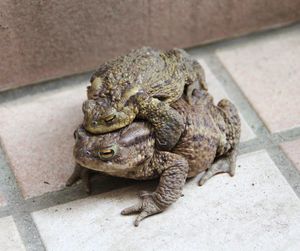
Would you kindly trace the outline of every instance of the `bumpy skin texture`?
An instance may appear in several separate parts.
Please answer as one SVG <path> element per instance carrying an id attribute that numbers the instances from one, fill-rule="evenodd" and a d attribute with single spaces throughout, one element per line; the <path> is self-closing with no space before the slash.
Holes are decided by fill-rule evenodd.
<path id="1" fill-rule="evenodd" d="M 153 130 L 150 124 L 145 122 L 134 122 L 121 130 L 103 135 L 93 135 L 87 132 L 81 127 L 75 132 L 76 142 L 74 149 L 74 156 L 78 164 L 82 167 L 99 171 L 110 175 L 141 180 L 160 178 L 159 184 L 155 192 L 142 192 L 140 203 L 122 211 L 122 214 L 140 213 L 135 222 L 136 227 L 143 218 L 163 211 L 180 197 L 187 177 L 192 177 L 206 170 L 199 183 L 201 186 L 207 179 L 220 172 L 227 172 L 234 175 L 237 147 L 240 137 L 240 121 L 238 113 L 234 105 L 227 100 L 223 99 L 215 107 L 212 97 L 205 91 L 196 91 L 193 98 L 197 101 L 195 105 L 189 105 L 186 100 L 180 99 L 171 105 L 183 117 L 185 128 L 177 144 L 171 152 L 159 151 L 155 146 Z M 71 177 L 74 181 L 74 175 L 80 177 L 75 174 Z"/>
<path id="2" fill-rule="evenodd" d="M 198 62 L 190 57 L 185 51 L 178 49 L 174 49 L 167 51 L 163 51 L 146 47 L 132 51 L 128 54 L 117 58 L 102 65 L 93 75 L 90 81 L 92 85 L 87 88 L 88 100 L 83 103 L 84 120 L 83 124 L 86 130 L 95 134 L 101 134 L 113 131 L 129 125 L 136 117 L 147 119 L 152 124 L 153 128 L 156 133 L 157 145 L 162 150 L 169 150 L 175 145 L 184 129 L 184 124 L 182 119 L 176 110 L 172 109 L 169 105 L 180 98 L 184 93 L 188 102 L 192 104 L 192 93 L 194 89 L 207 90 L 203 69 Z"/>

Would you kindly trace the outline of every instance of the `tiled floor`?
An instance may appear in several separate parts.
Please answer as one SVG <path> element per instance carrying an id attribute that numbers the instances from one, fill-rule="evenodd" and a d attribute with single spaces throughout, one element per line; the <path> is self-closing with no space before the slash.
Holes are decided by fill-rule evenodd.
<path id="1" fill-rule="evenodd" d="M 65 181 L 73 170 L 72 148 L 73 142 L 73 131 L 82 119 L 81 104 L 85 96 L 85 87 L 89 78 L 82 82 L 82 77 L 73 78 L 74 84 L 61 87 L 68 79 L 55 81 L 35 87 L 35 92 L 30 88 L 0 94 L 0 135 L 6 161 L 0 160 L 0 174 L 8 177 L 0 181 L 0 250 L 109 250 L 158 250 L 242 250 L 277 250 L 300 250 L 300 186 L 295 186 L 295 179 L 300 185 L 300 112 L 299 108 L 300 84 L 300 76 L 297 70 L 300 65 L 300 28 L 299 24 L 290 27 L 260 34 L 192 49 L 190 53 L 199 60 L 205 69 L 209 88 L 216 102 L 225 97 L 237 104 L 242 118 L 242 141 L 240 149 L 243 154 L 239 156 L 236 177 L 230 177 L 225 174 L 217 176 L 210 180 L 201 188 L 196 185 L 198 177 L 188 182 L 184 189 L 184 196 L 165 212 L 143 221 L 138 229 L 133 226 L 133 216 L 125 217 L 120 215 L 120 210 L 136 202 L 136 193 L 142 189 L 154 189 L 154 182 L 139 183 L 129 187 L 130 183 L 123 180 L 109 179 L 100 181 L 102 187 L 95 192 L 93 196 L 86 196 L 80 189 L 80 184 L 70 188 L 64 188 Z"/>

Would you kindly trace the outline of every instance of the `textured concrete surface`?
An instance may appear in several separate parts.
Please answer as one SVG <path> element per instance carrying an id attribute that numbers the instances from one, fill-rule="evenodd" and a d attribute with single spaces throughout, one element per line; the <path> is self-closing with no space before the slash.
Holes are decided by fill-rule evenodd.
<path id="1" fill-rule="evenodd" d="M 72 172 L 74 164 L 72 154 L 72 149 L 74 141 L 73 136 L 73 131 L 81 122 L 83 118 L 81 107 L 82 102 L 85 98 L 85 90 L 87 83 L 81 85 L 58 91 L 51 91 L 46 94 L 38 94 L 31 97 L 26 97 L 0 105 L 0 136 L 9 162 L 15 174 L 17 181 L 20 186 L 25 197 L 37 196 L 47 192 L 60 189 L 65 183 L 65 181 Z"/>
<path id="2" fill-rule="evenodd" d="M 2 250 L 11 251 L 15 251 L 26 250 L 19 235 L 18 231 L 16 227 L 12 217 L 3 217 L 5 218 L 0 218 L 0 249 Z"/>
<path id="3" fill-rule="evenodd" d="M 250 42 L 245 42 L 238 45 L 232 45 L 226 46 L 217 50 L 218 56 L 261 117 L 272 132 L 277 132 L 293 128 L 300 126 L 300 86 L 299 82 L 300 76 L 300 41 L 300 29 L 293 30 L 284 32 L 266 37 L 262 37 Z"/>
<path id="4" fill-rule="evenodd" d="M 238 163 L 238 168 L 234 179 L 225 174 L 214 177 L 201 188 L 196 185 L 196 179 L 190 181 L 183 190 L 184 196 L 163 214 L 154 216 L 143 221 L 137 229 L 132 225 L 134 217 L 126 217 L 119 215 L 122 209 L 136 202 L 136 192 L 142 189 L 136 187 L 116 191 L 32 213 L 45 245 L 48 250 L 97 250 L 100 246 L 102 250 L 140 250 L 141 246 L 146 250 L 241 250 L 267 250 L 285 250 L 293 245 L 300 244 L 300 201 L 265 151 L 240 156 Z"/>
<path id="5" fill-rule="evenodd" d="M 226 98 L 230 100 L 234 103 L 234 100 L 230 99 L 227 94 L 219 80 L 216 78 L 207 65 L 204 60 L 199 60 L 200 63 L 204 69 L 207 83 L 208 84 L 209 92 L 213 95 L 215 104 L 217 104 L 221 99 Z M 255 134 L 247 123 L 242 115 L 240 113 L 242 127 L 241 136 L 241 140 L 242 142 L 255 138 Z M 237 109 L 241 110 L 239 107 Z"/>
<path id="6" fill-rule="evenodd" d="M 289 158 L 293 163 L 299 170 L 300 172 L 300 139 L 297 140 L 283 143 L 281 146 Z"/>
<path id="7" fill-rule="evenodd" d="M 0 53 L 1 57 L 0 68 L 0 90 L 33 83 L 40 81 L 78 73 L 95 69 L 99 64 L 112 57 L 125 52 L 130 49 L 146 45 L 166 48 L 175 47 L 189 47 L 198 45 L 205 42 L 226 38 L 260 30 L 285 25 L 300 19 L 300 0 L 244 0 L 241 4 L 240 1 L 224 0 L 203 1 L 193 0 L 186 1 L 178 0 L 129 0 L 125 1 L 115 0 L 96 1 L 92 0 L 83 2 L 79 0 L 27 1 L 15 1 L 5 0 L 0 2 Z"/>

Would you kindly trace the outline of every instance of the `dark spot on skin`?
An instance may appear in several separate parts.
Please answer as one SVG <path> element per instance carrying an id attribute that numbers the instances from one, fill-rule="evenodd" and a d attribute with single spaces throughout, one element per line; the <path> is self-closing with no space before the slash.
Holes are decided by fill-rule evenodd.
<path id="1" fill-rule="evenodd" d="M 46 181 L 45 181 L 42 183 L 49 185 L 50 185 L 50 183 Z"/>
<path id="2" fill-rule="evenodd" d="M 193 141 L 201 141 L 205 139 L 206 138 L 202 135 L 194 135 L 193 137 Z"/>

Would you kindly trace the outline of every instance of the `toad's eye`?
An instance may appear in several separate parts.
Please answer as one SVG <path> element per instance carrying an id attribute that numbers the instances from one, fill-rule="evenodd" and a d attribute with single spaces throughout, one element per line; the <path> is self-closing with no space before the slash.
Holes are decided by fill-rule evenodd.
<path id="1" fill-rule="evenodd" d="M 116 117 L 116 115 L 114 114 L 112 114 L 110 115 L 105 118 L 105 122 L 109 122 L 108 123 L 113 121 Z"/>
<path id="2" fill-rule="evenodd" d="M 96 120 L 92 121 L 92 124 L 95 128 L 98 124 L 98 121 L 94 121 Z"/>
<path id="3" fill-rule="evenodd" d="M 113 149 L 109 148 L 105 149 L 103 149 L 99 150 L 99 157 L 102 159 L 109 159 L 113 157 L 114 157 L 115 153 L 115 151 Z"/>

